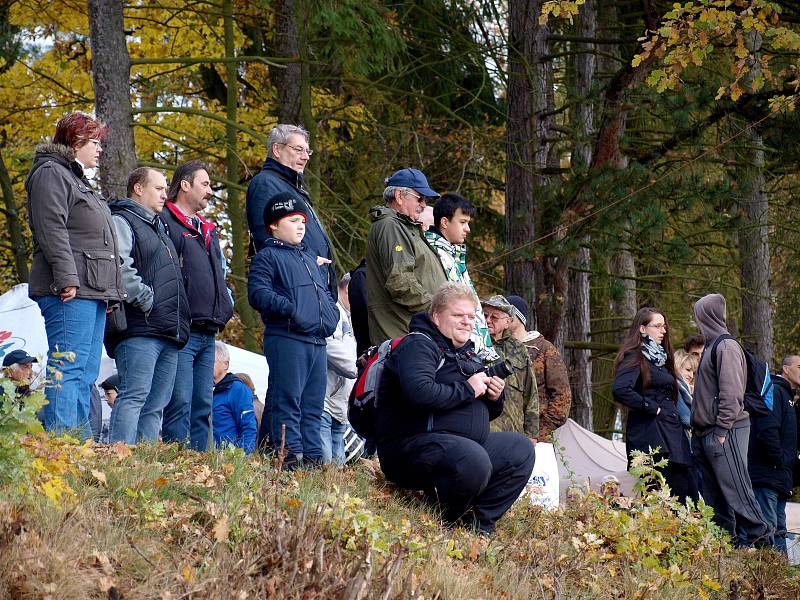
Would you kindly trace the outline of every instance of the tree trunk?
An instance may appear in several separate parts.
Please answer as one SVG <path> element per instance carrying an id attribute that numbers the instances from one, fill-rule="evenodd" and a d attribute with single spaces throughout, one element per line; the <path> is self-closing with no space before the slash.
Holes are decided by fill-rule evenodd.
<path id="1" fill-rule="evenodd" d="M 97 117 L 110 128 L 110 133 L 104 140 L 99 172 L 102 192 L 107 197 L 125 197 L 128 174 L 137 166 L 132 123 L 132 113 L 130 95 L 130 60 L 125 37 L 122 0 L 89 0 L 89 18 L 92 58 L 92 69 Z"/>
<path id="2" fill-rule="evenodd" d="M 507 156 L 505 215 L 506 244 L 509 250 L 520 249 L 512 252 L 505 260 L 505 289 L 524 297 L 532 308 L 532 325 L 553 339 L 541 326 L 550 323 L 547 315 L 540 314 L 540 303 L 545 310 L 550 300 L 541 297 L 546 295 L 544 290 L 537 290 L 536 285 L 544 279 L 541 269 L 536 270 L 533 249 L 529 243 L 536 237 L 539 212 L 538 203 L 546 188 L 546 177 L 536 170 L 547 165 L 549 142 L 545 141 L 547 137 L 547 120 L 538 117 L 549 101 L 552 107 L 552 85 L 547 89 L 552 79 L 552 65 L 542 59 L 546 53 L 548 29 L 538 23 L 542 0 L 510 0 L 509 5 L 508 83 Z"/>
<path id="3" fill-rule="evenodd" d="M 301 93 L 300 89 L 301 75 L 301 62 L 291 62 L 280 67 L 270 66 L 270 77 L 276 89 L 278 98 L 278 119 L 280 123 L 296 124 L 300 123 L 301 103 Z M 298 30 L 297 25 L 297 3 L 304 0 L 275 0 L 274 4 L 275 18 L 275 47 L 277 56 L 292 59 L 298 59 L 300 55 Z"/>
<path id="4" fill-rule="evenodd" d="M 582 242 L 574 267 L 568 274 L 569 291 L 564 320 L 565 335 L 568 340 L 589 341 L 590 329 L 590 298 L 589 271 L 591 263 L 589 247 L 583 243 L 591 243 L 588 235 Z M 592 375 L 591 349 L 565 348 L 563 353 L 570 377 L 572 401 L 570 416 L 583 427 L 591 430 L 593 426 Z"/>
<path id="5" fill-rule="evenodd" d="M 594 132 L 594 108 L 590 94 L 595 72 L 595 56 L 591 52 L 593 45 L 580 43 L 575 46 L 581 53 L 577 54 L 574 60 L 575 80 L 574 91 L 577 101 L 573 113 L 573 120 L 577 138 L 573 150 L 573 172 L 583 174 L 590 166 L 592 159 L 592 140 Z M 564 323 L 564 337 L 569 340 L 589 342 L 590 333 L 590 286 L 589 273 L 591 265 L 591 238 L 587 235 L 581 239 L 574 266 L 568 273 L 568 289 Z M 571 417 L 582 426 L 589 429 L 593 428 L 591 384 L 592 378 L 591 350 L 572 348 L 563 352 L 569 373 L 572 396 Z M 577 20 L 576 36 L 586 39 L 594 38 L 597 30 L 597 13 L 596 0 L 587 0 L 583 7 Z"/>
<path id="6" fill-rule="evenodd" d="M 255 352 L 259 351 L 256 332 L 257 327 L 255 314 L 248 302 L 246 256 L 249 237 L 239 190 L 229 185 L 227 191 L 227 211 L 231 224 L 232 259 L 231 267 L 236 309 L 243 327 L 245 349 Z M 226 116 L 228 120 L 226 124 L 226 156 L 227 178 L 228 182 L 239 182 L 239 159 L 237 151 L 236 129 L 233 125 L 237 120 L 238 90 L 237 74 L 238 63 L 231 61 L 226 64 Z M 226 57 L 235 57 L 235 48 L 233 9 L 233 0 L 223 0 L 225 48 Z"/>
<path id="7" fill-rule="evenodd" d="M 29 282 L 29 268 L 27 260 L 28 253 L 19 213 L 14 195 L 12 182 L 0 151 L 0 184 L 5 208 L 6 228 L 12 248 L 16 275 L 19 283 Z"/>
<path id="8" fill-rule="evenodd" d="M 300 121 L 309 134 L 309 144 L 313 149 L 317 136 L 317 125 L 313 115 L 312 98 L 311 71 L 308 52 L 309 48 L 308 34 L 310 22 L 310 12 L 311 8 L 309 0 L 297 0 L 297 28 L 299 43 L 300 71 L 299 89 L 300 99 Z M 315 152 L 309 159 L 306 169 L 305 181 L 312 199 L 318 200 L 320 196 L 320 152 Z"/>
<path id="9" fill-rule="evenodd" d="M 742 337 L 757 356 L 771 365 L 773 357 L 772 309 L 770 287 L 770 258 L 768 228 L 768 207 L 764 171 L 764 146 L 761 133 L 750 127 L 743 136 L 745 144 L 737 162 L 734 179 L 737 186 L 735 197 L 741 217 L 741 226 L 738 231 L 739 248 L 741 268 L 742 306 Z M 745 42 L 751 52 L 758 52 L 762 42 L 760 34 L 751 33 Z M 745 78 L 745 87 L 749 90 L 751 81 L 761 73 L 757 63 L 752 62 Z"/>

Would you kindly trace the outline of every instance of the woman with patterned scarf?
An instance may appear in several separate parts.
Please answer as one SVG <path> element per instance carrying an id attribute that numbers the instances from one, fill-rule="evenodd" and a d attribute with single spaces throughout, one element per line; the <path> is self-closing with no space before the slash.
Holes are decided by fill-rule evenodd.
<path id="1" fill-rule="evenodd" d="M 627 408 L 626 438 L 629 466 L 633 449 L 647 452 L 656 449 L 656 461 L 667 458 L 667 465 L 661 469 L 671 492 L 683 502 L 688 498 L 698 499 L 697 478 L 688 440 L 683 431 L 677 406 L 678 388 L 667 322 L 662 312 L 656 308 L 644 307 L 637 312 L 615 360 L 613 370 L 614 374 L 613 395 L 615 400 Z"/>

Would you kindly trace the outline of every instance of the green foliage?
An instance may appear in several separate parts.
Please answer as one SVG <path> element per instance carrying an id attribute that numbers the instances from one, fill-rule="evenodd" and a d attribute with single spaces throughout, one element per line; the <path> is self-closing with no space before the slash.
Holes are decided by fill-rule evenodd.
<path id="1" fill-rule="evenodd" d="M 2 392 L 0 399 L 0 485 L 12 483 L 23 484 L 29 477 L 32 463 L 29 455 L 24 449 L 20 441 L 20 435 L 42 431 L 42 426 L 36 416 L 37 411 L 46 403 L 43 393 L 17 394 L 15 382 L 5 377 L 0 377 L 0 385 Z"/>
<path id="2" fill-rule="evenodd" d="M 767 85 L 782 88 L 788 78 L 793 79 L 793 71 L 784 69 L 789 65 L 779 60 L 773 61 L 777 53 L 796 53 L 800 48 L 800 36 L 788 23 L 781 21 L 781 8 L 779 3 L 769 0 L 701 0 L 697 2 L 674 3 L 672 10 L 666 13 L 657 32 L 652 32 L 642 41 L 642 52 L 634 57 L 632 64 L 634 68 L 652 56 L 658 57 L 661 68 L 652 69 L 646 81 L 660 92 L 678 89 L 682 84 L 683 70 L 703 67 L 714 53 L 720 52 L 725 63 L 729 65 L 733 80 L 719 87 L 716 100 L 728 95 L 735 102 L 744 94 L 758 92 Z M 775 108 L 793 108 L 793 103 L 785 103 L 786 96 L 779 96 L 774 101 Z M 797 81 L 789 82 L 797 89 Z"/>

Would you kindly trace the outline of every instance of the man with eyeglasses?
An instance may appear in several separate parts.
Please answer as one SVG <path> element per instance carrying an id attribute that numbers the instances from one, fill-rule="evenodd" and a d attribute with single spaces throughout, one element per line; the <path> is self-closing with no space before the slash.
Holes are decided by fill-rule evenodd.
<path id="1" fill-rule="evenodd" d="M 509 364 L 513 373 L 505 379 L 505 405 L 503 413 L 491 423 L 492 431 L 509 431 L 525 434 L 535 444 L 539 436 L 539 396 L 532 361 L 525 345 L 515 338 L 512 325 L 516 308 L 502 295 L 495 295 L 481 302 L 494 348 L 503 360 Z"/>
<path id="2" fill-rule="evenodd" d="M 368 235 L 366 252 L 368 313 L 370 342 L 376 346 L 385 340 L 406 335 L 413 313 L 428 311 L 435 292 L 448 280 L 436 252 L 425 239 L 419 219 L 429 200 L 435 200 L 440 195 L 430 188 L 426 176 L 418 169 L 406 168 L 398 171 L 385 180 L 386 187 L 383 194 L 385 206 L 375 206 L 370 211 L 372 222 Z"/>
<path id="3" fill-rule="evenodd" d="M 333 256 L 332 245 L 314 209 L 309 193 L 304 187 L 304 171 L 313 153 L 309 146 L 309 133 L 301 127 L 287 124 L 278 124 L 270 131 L 267 144 L 268 156 L 260 171 L 251 181 L 248 187 L 246 201 L 247 218 L 255 252 L 261 251 L 266 242 L 268 229 L 263 220 L 264 209 L 268 201 L 277 194 L 288 192 L 302 198 L 308 208 L 308 215 L 303 243 L 312 255 L 322 257 L 324 263 L 319 268 L 334 299 L 337 298 L 337 280 L 335 268 L 332 264 Z"/>

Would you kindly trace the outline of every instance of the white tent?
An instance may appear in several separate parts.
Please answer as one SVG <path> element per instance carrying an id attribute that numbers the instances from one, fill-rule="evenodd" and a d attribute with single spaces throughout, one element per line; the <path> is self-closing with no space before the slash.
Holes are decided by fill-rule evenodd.
<path id="1" fill-rule="evenodd" d="M 588 486 L 599 492 L 604 476 L 611 475 L 617 476 L 624 495 L 630 495 L 635 480 L 627 471 L 626 449 L 625 444 L 604 438 L 582 427 L 573 420 L 569 420 L 554 432 L 556 452 L 561 483 L 562 496 L 572 486 Z"/>
<path id="2" fill-rule="evenodd" d="M 29 298 L 27 284 L 19 284 L 0 296 L 0 358 L 13 350 L 22 349 L 39 359 L 39 379 L 42 375 L 48 346 L 43 319 L 37 304 Z M 235 373 L 244 372 L 252 378 L 259 398 L 263 400 L 266 393 L 268 377 L 268 370 L 266 359 L 261 355 L 228 345 L 230 356 L 230 370 Z M 103 352 L 98 384 L 116 371 L 115 362 Z M 104 411 L 109 408 L 103 403 Z"/>

